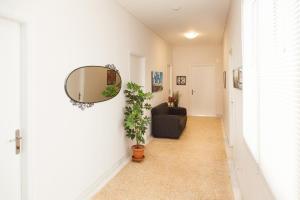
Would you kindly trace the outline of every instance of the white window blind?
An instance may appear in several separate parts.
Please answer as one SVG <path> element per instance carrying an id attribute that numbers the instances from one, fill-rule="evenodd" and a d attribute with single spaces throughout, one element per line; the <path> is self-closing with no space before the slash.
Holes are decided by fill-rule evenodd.
<path id="1" fill-rule="evenodd" d="M 299 182 L 300 178 L 299 173 L 300 137 L 299 139 L 300 127 L 300 0 L 256 0 L 249 4 L 244 4 L 249 10 L 255 1 L 259 6 L 252 8 L 258 12 L 249 12 L 247 17 L 251 19 L 243 18 L 244 27 L 251 26 L 251 36 L 243 33 L 243 39 L 249 42 L 244 42 L 244 64 L 245 78 L 247 72 L 253 73 L 250 82 L 256 81 L 257 86 L 247 87 L 245 82 L 245 89 L 244 93 L 248 94 L 248 98 L 253 93 L 257 92 L 258 101 L 248 103 L 244 100 L 245 110 L 249 105 L 254 111 L 245 112 L 245 122 L 250 128 L 252 122 L 256 128 L 245 130 L 245 139 L 258 163 L 276 199 L 281 200 L 296 200 L 300 199 L 299 192 Z M 246 69 L 254 66 L 255 70 L 251 69 Z M 249 23 L 252 19 L 255 23 Z M 247 31 L 246 27 L 243 31 Z M 253 112 L 257 109 L 257 113 Z"/>
<path id="2" fill-rule="evenodd" d="M 242 26 L 243 48 L 243 70 L 244 74 L 243 79 L 244 80 L 243 87 L 244 88 L 243 95 L 243 101 L 244 105 L 243 112 L 243 134 L 246 142 L 250 150 L 254 157 L 257 162 L 259 161 L 259 144 L 258 117 L 258 86 L 257 63 L 257 58 L 256 54 L 257 46 L 257 1 L 248 0 L 250 1 L 244 1 L 242 16 L 243 20 Z"/>

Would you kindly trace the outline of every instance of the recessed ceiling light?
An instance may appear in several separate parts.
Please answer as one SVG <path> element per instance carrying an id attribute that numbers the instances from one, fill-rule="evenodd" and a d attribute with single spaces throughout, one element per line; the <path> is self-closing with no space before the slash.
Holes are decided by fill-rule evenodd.
<path id="1" fill-rule="evenodd" d="M 199 36 L 199 33 L 192 31 L 190 32 L 188 32 L 183 35 L 188 39 L 193 39 Z"/>
<path id="2" fill-rule="evenodd" d="M 172 10 L 175 11 L 180 11 L 181 10 L 181 6 L 177 5 L 176 5 L 172 7 Z"/>

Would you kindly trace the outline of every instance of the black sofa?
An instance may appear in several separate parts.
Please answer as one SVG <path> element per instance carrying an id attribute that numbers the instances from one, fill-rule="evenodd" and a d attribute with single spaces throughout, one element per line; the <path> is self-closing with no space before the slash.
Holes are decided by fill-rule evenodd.
<path id="1" fill-rule="evenodd" d="M 177 107 L 168 107 L 168 103 L 164 103 L 152 108 L 151 112 L 152 116 L 152 135 L 157 138 L 169 138 L 178 139 L 182 133 L 186 125 L 187 119 L 187 113 L 185 108 Z"/>

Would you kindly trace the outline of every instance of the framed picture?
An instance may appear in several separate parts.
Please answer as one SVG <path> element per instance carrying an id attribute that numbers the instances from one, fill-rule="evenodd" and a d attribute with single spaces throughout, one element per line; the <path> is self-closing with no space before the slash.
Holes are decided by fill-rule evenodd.
<path id="1" fill-rule="evenodd" d="M 186 85 L 186 76 L 178 76 L 177 75 L 176 80 L 177 85 Z"/>
<path id="2" fill-rule="evenodd" d="M 238 89 L 242 89 L 243 81 L 242 68 L 240 67 L 238 68 L 233 70 L 233 87 Z"/>
<path id="3" fill-rule="evenodd" d="M 107 70 L 107 85 L 112 85 L 116 84 L 116 71 L 114 70 Z"/>
<path id="4" fill-rule="evenodd" d="M 223 73 L 223 86 L 225 90 L 227 87 L 227 74 L 225 70 Z"/>
<path id="5" fill-rule="evenodd" d="M 154 72 L 154 70 L 151 74 L 152 78 L 152 92 L 156 92 L 164 90 L 163 89 L 163 72 Z"/>
<path id="6" fill-rule="evenodd" d="M 239 82 L 238 80 L 239 86 L 239 88 L 242 89 L 243 87 L 243 71 L 241 67 L 240 67 L 238 71 L 238 78 Z"/>

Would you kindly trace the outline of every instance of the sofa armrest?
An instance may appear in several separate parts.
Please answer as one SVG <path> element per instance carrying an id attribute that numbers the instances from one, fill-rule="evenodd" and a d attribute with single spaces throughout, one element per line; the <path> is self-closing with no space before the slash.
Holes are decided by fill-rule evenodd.
<path id="1" fill-rule="evenodd" d="M 186 116 L 187 114 L 186 108 L 180 107 L 170 107 L 169 110 L 169 114 L 172 115 L 182 115 Z"/>

